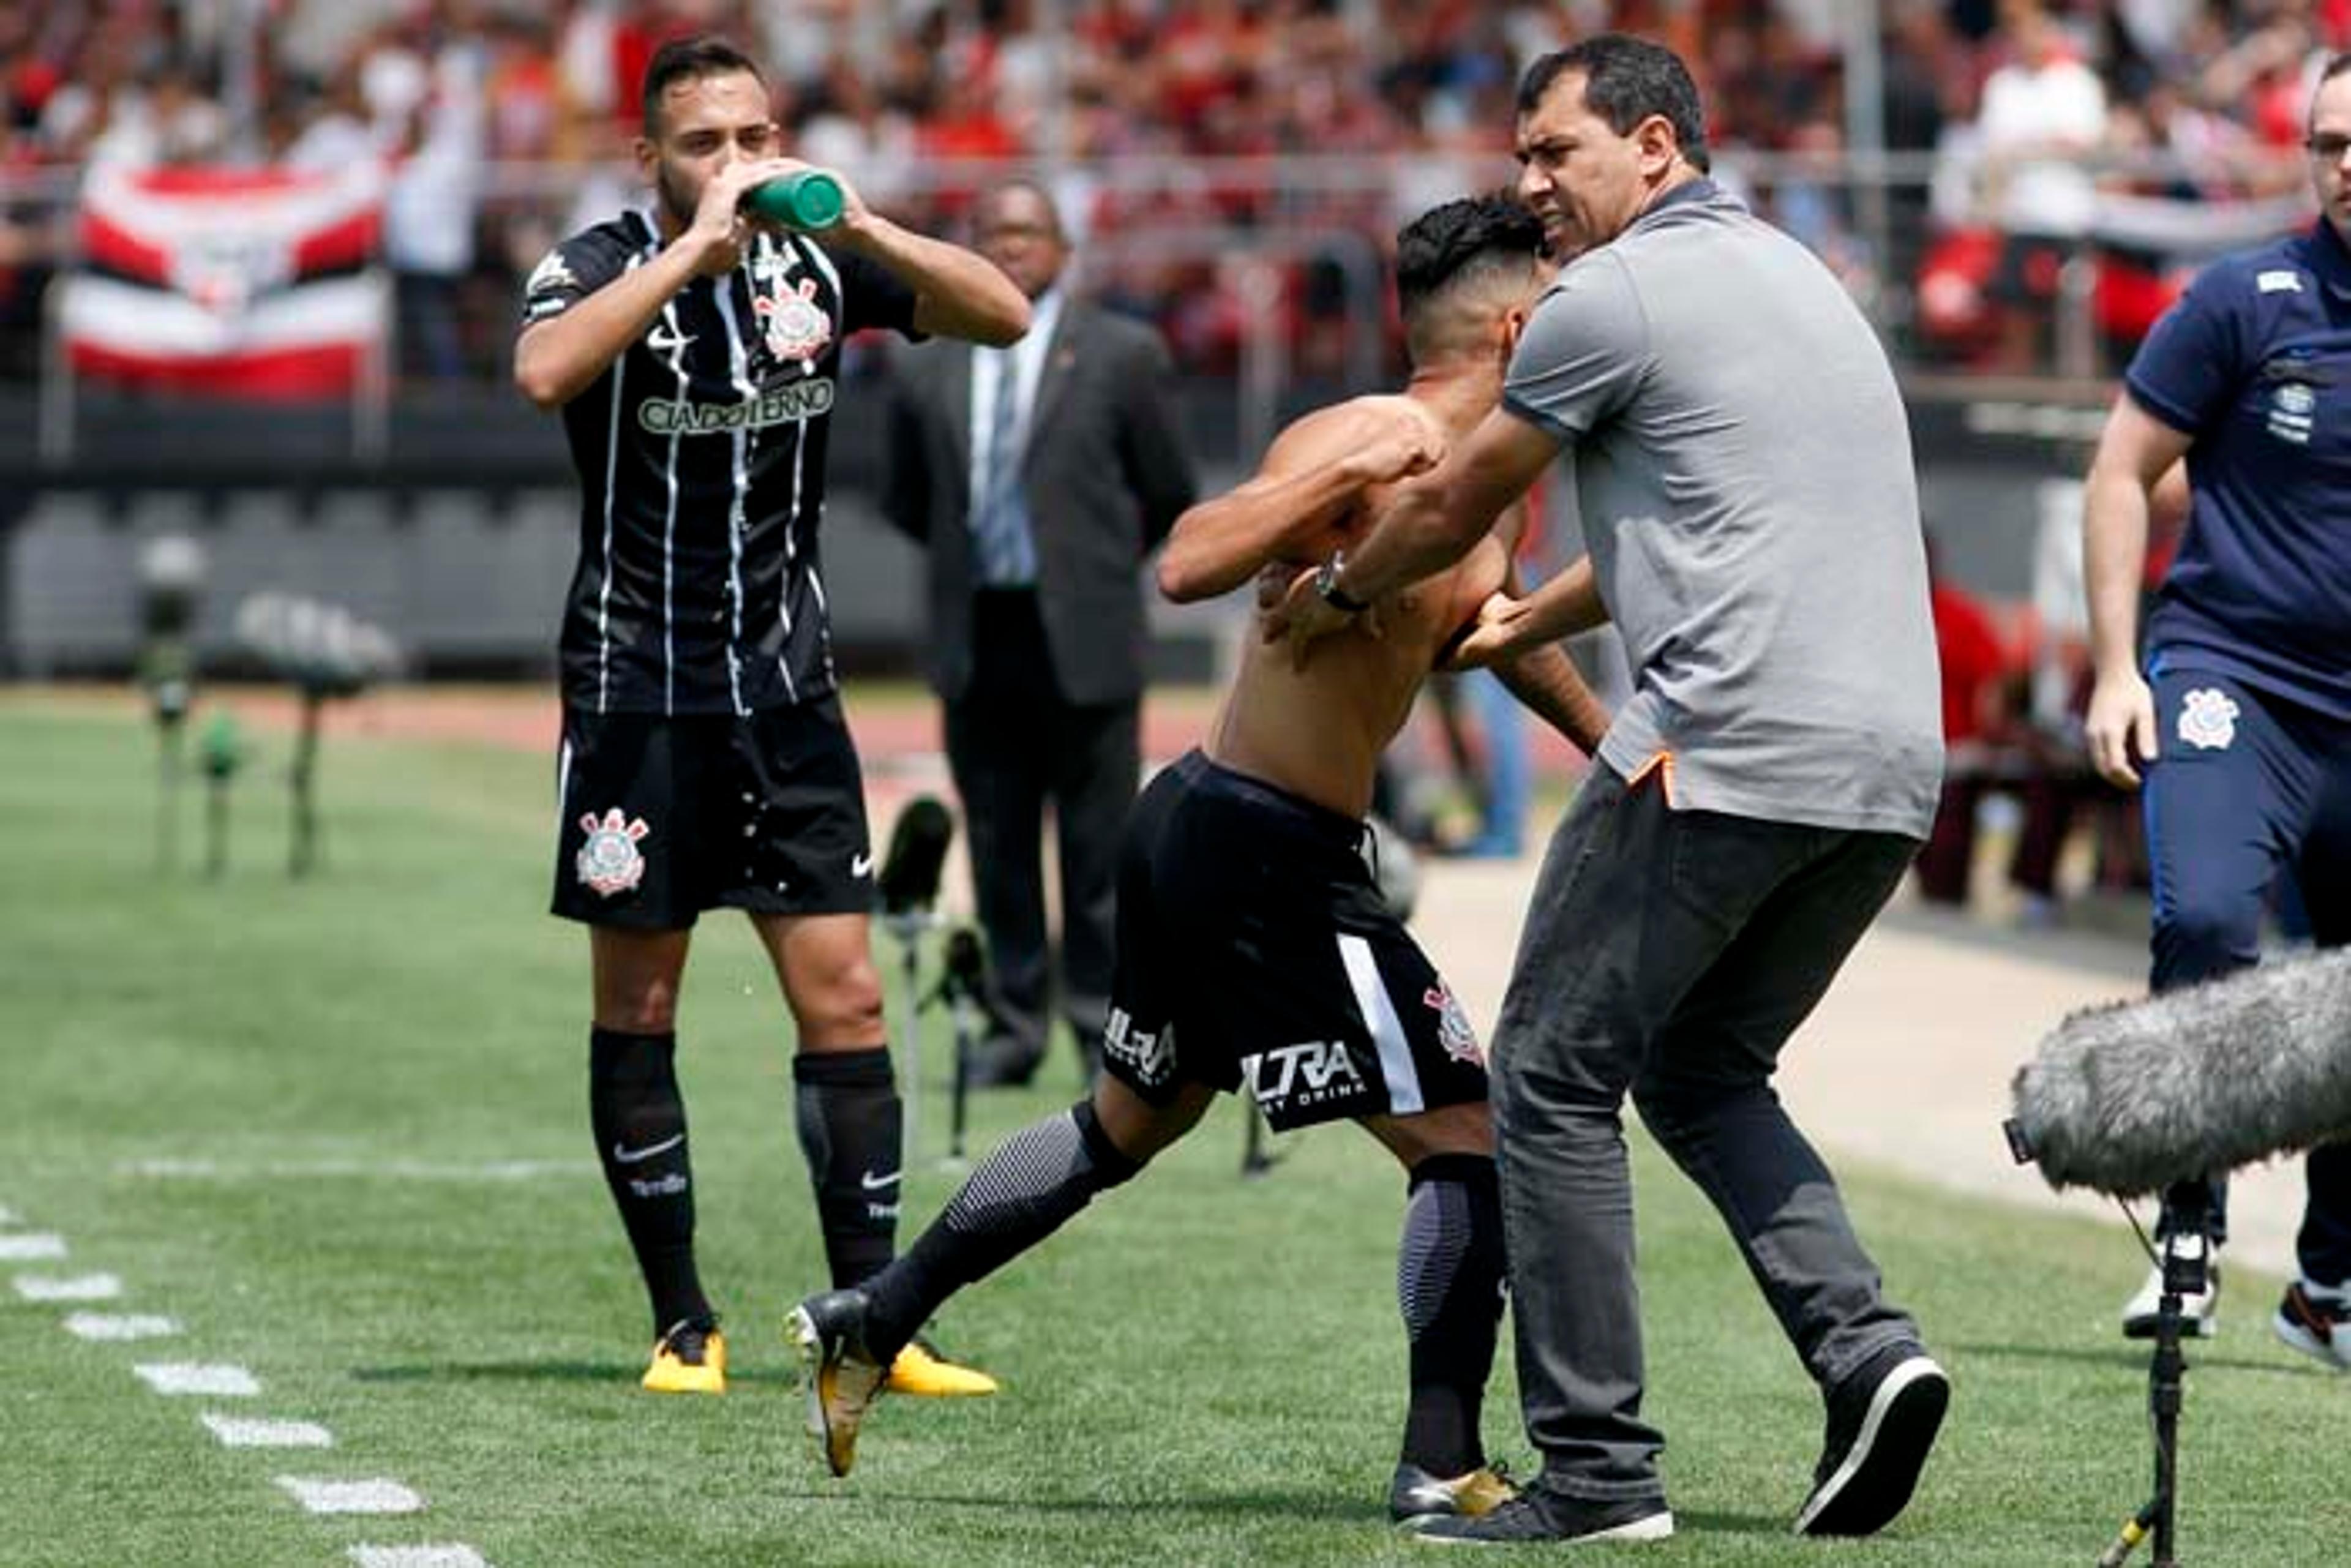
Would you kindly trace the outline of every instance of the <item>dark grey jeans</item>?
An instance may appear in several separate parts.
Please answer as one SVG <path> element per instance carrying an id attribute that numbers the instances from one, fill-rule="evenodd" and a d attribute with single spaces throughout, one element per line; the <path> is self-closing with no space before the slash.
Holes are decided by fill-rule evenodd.
<path id="1" fill-rule="evenodd" d="M 1592 1500 L 1658 1496 L 1661 1435 L 1640 1416 L 1644 1378 L 1631 1193 L 1620 1110 L 1629 1091 L 1651 1133 L 1717 1207 L 1780 1322 L 1814 1378 L 1826 1389 L 1889 1342 L 1917 1337 L 1914 1322 L 1883 1300 L 1877 1270 L 1855 1235 L 1829 1170 L 1783 1112 L 1770 1082 L 1783 1043 L 1810 1012 L 1897 883 L 1917 843 L 1895 834 L 1816 828 L 1668 808 L 1656 776 L 1632 787 L 1606 766 L 1594 767 L 1547 851 L 1495 1039 L 1493 1085 L 1522 1404 L 1547 1490 Z"/>

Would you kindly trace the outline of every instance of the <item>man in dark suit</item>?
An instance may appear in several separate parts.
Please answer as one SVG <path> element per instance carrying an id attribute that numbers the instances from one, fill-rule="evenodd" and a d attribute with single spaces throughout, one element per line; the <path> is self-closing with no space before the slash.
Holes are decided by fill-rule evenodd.
<path id="1" fill-rule="evenodd" d="M 946 752 L 963 808 L 978 915 L 987 937 L 996 1022 L 975 1071 L 978 1083 L 1026 1083 L 1040 1064 L 1053 1009 L 1042 869 L 1042 823 L 1049 804 L 1056 821 L 1062 919 L 1061 1005 L 1092 1071 L 1105 1019 L 1113 964 L 1113 862 L 1119 834 L 1140 779 L 1140 711 L 1146 636 L 1142 563 L 1196 497 L 1196 481 L 1169 399 L 1171 367 L 1164 346 L 1149 328 L 1073 299 L 1060 285 L 1071 246 L 1050 198 L 1037 183 L 1016 180 L 987 190 L 975 206 L 975 247 L 1002 268 L 1031 300 L 1035 325 L 1021 345 L 1007 351 L 942 340 L 907 352 L 899 362 L 883 514 L 929 550 L 929 675 L 944 704 Z"/>

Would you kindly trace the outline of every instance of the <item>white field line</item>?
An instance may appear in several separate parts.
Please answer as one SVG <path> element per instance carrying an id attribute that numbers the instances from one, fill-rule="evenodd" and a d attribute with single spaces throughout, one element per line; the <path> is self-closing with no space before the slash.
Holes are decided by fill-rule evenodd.
<path id="1" fill-rule="evenodd" d="M 122 1166 L 127 1174 L 163 1179 L 271 1179 L 346 1177 L 484 1184 L 586 1174 L 596 1168 L 582 1161 L 510 1161 L 457 1166 L 410 1161 L 373 1162 L 346 1160 L 229 1166 L 208 1160 L 149 1160 Z M 280 1476 L 276 1482 L 311 1514 L 383 1515 L 420 1512 L 425 1506 L 422 1495 L 396 1481 L 380 1478 L 352 1480 Z M 133 1372 L 156 1393 L 169 1396 L 251 1397 L 259 1394 L 260 1384 L 248 1369 L 229 1364 L 138 1364 Z M 323 1449 L 335 1442 L 329 1429 L 310 1422 L 243 1418 L 206 1411 L 201 1421 L 225 1447 Z M 347 1554 L 359 1568 L 490 1568 L 478 1551 L 461 1542 L 412 1546 L 354 1544 Z M 133 1341 L 180 1335 L 178 1321 L 162 1315 L 73 1312 L 62 1323 L 68 1333 L 90 1341 Z M 29 1301 L 109 1301 L 121 1295 L 121 1281 L 110 1273 L 70 1277 L 16 1275 L 11 1282 L 18 1296 Z M 53 1232 L 0 1234 L 0 1261 L 52 1260 L 67 1257 L 65 1239 Z M 16 1211 L 0 1205 L 0 1227 L 18 1224 Z"/>
<path id="2" fill-rule="evenodd" d="M 373 1161 L 354 1159 L 239 1162 L 198 1158 L 164 1157 L 130 1161 L 117 1167 L 122 1175 L 157 1180 L 267 1181 L 340 1179 L 443 1182 L 463 1185 L 483 1185 L 549 1178 L 571 1178 L 597 1174 L 600 1167 L 585 1160 L 516 1160 L 450 1164 L 409 1160 Z"/>
<path id="3" fill-rule="evenodd" d="M 333 1434 L 323 1426 L 305 1421 L 248 1418 L 205 1411 L 200 1419 L 222 1445 L 234 1448 L 319 1448 L 333 1447 Z"/>
<path id="4" fill-rule="evenodd" d="M 204 1396 L 220 1397 L 251 1397 L 260 1393 L 260 1384 L 248 1370 L 239 1365 L 174 1363 L 171 1364 L 141 1364 L 132 1370 L 158 1394 L 168 1396 Z"/>
<path id="5" fill-rule="evenodd" d="M 353 1480 L 278 1476 L 276 1484 L 294 1497 L 307 1511 L 318 1514 L 388 1514 L 418 1512 L 425 1507 L 421 1495 L 397 1481 L 378 1478 Z"/>
<path id="6" fill-rule="evenodd" d="M 28 1301 L 44 1302 L 107 1301 L 119 1297 L 122 1291 L 121 1281 L 116 1275 L 102 1273 L 72 1277 L 22 1275 L 16 1276 L 12 1282 L 18 1295 Z"/>
<path id="7" fill-rule="evenodd" d="M 183 1331 L 179 1322 L 172 1317 L 152 1314 L 108 1314 L 74 1312 L 62 1320 L 65 1330 L 81 1339 L 98 1342 L 124 1342 L 178 1336 Z"/>

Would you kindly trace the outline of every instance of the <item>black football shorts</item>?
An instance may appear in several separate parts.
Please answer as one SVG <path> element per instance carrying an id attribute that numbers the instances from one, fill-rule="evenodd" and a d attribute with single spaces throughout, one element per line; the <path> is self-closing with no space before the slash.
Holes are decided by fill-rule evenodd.
<path id="1" fill-rule="evenodd" d="M 690 928 L 700 911 L 719 906 L 789 915 L 865 912 L 872 908 L 874 868 L 858 761 L 836 696 L 816 702 L 759 710 L 747 716 L 566 711 L 559 769 L 559 829 L 552 906 L 555 915 L 591 924 L 649 929 Z"/>
<path id="2" fill-rule="evenodd" d="M 1425 954 L 1383 903 L 1363 852 L 1363 822 L 1224 768 L 1195 750 L 1159 774 L 1138 799 L 1122 846 L 1117 888 L 1117 961 L 1102 1058 L 1104 1069 L 1153 1103 L 1166 1103 L 1181 1082 L 1249 1090 L 1276 1130 L 1372 1114 L 1402 1114 L 1487 1098 L 1484 1053 L 1465 1015 Z"/>

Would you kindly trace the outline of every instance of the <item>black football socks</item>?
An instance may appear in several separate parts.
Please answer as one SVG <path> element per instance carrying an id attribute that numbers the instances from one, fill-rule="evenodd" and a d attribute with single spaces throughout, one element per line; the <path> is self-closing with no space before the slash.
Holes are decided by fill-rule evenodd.
<path id="1" fill-rule="evenodd" d="M 590 1110 L 600 1161 L 650 1295 L 657 1336 L 681 1322 L 713 1324 L 716 1321 L 699 1281 L 694 1255 L 695 1212 L 684 1110 L 674 1070 L 674 1034 L 633 1035 L 598 1028 L 591 1031 Z"/>
<path id="2" fill-rule="evenodd" d="M 798 1135 L 810 1172 L 830 1271 L 835 1289 L 861 1283 L 888 1265 L 893 1254 L 902 1182 L 902 1107 L 885 1046 L 851 1051 L 799 1053 L 794 1059 Z"/>
<path id="3" fill-rule="evenodd" d="M 1410 1399 L 1401 1458 L 1438 1478 L 1457 1478 L 1485 1463 L 1479 1428 L 1483 1391 L 1492 1366 L 1501 1311 L 1505 1256 L 1497 1172 L 1491 1156 L 1440 1154 L 1423 1160 L 1411 1171 L 1398 1259 L 1398 1300 L 1408 1334 Z"/>
<path id="4" fill-rule="evenodd" d="M 866 1347 L 886 1364 L 946 1298 L 1038 1245 L 1086 1207 L 1093 1197 L 1131 1178 L 1141 1166 L 1116 1148 L 1101 1130 L 1090 1102 L 1081 1102 L 1016 1133 L 978 1165 L 953 1199 L 904 1256 L 867 1284 Z"/>

